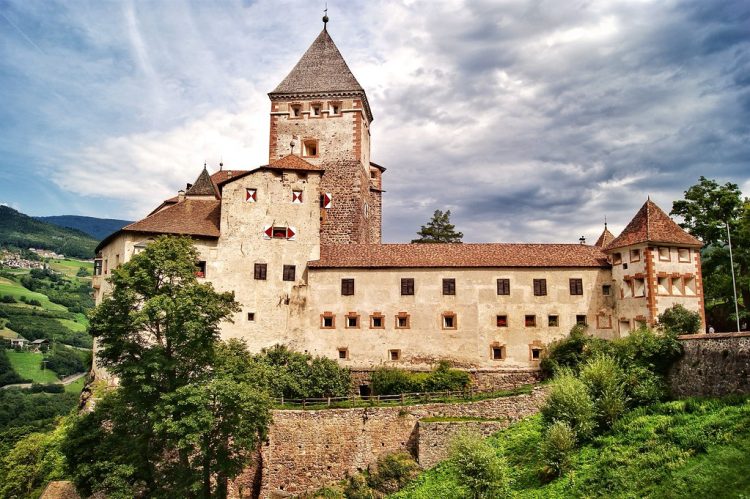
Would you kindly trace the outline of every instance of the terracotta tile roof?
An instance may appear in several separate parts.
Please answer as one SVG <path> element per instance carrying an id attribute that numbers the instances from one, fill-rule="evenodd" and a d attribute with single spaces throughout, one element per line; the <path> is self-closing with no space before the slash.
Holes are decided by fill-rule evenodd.
<path id="1" fill-rule="evenodd" d="M 247 172 L 246 170 L 221 170 L 216 172 L 211 175 L 211 179 L 215 186 L 217 187 L 231 179 L 235 176 L 241 175 Z"/>
<path id="2" fill-rule="evenodd" d="M 122 231 L 188 235 L 208 237 L 219 237 L 220 214 L 221 202 L 217 200 L 201 200 L 187 198 L 183 201 L 175 204 L 124 227 Z"/>
<path id="3" fill-rule="evenodd" d="M 199 176 L 193 184 L 186 191 L 186 196 L 212 196 L 218 199 L 219 197 L 218 192 L 214 183 L 205 166 L 204 168 Z"/>
<path id="4" fill-rule="evenodd" d="M 614 235 L 609 231 L 605 222 L 605 226 L 604 230 L 595 243 L 594 246 L 601 248 L 605 248 L 609 243 L 615 239 Z"/>
<path id="5" fill-rule="evenodd" d="M 290 154 L 270 163 L 264 167 L 268 168 L 272 168 L 288 170 L 313 171 L 324 171 L 324 168 L 314 165 L 295 155 Z"/>
<path id="6" fill-rule="evenodd" d="M 646 242 L 676 244 L 695 247 L 703 247 L 702 242 L 685 231 L 654 203 L 649 198 L 619 236 L 612 241 L 605 249 L 608 250 Z"/>
<path id="7" fill-rule="evenodd" d="M 405 268 L 426 267 L 609 267 L 606 256 L 599 247 L 576 244 L 512 244 L 500 243 L 479 244 L 393 244 L 371 245 L 331 245 L 321 246 L 321 259 L 309 263 L 310 268 L 368 268 L 391 267 Z"/>
<path id="8" fill-rule="evenodd" d="M 292 70 L 273 91 L 269 93 L 270 98 L 279 97 L 309 96 L 313 98 L 316 94 L 325 95 L 361 95 L 370 121 L 372 117 L 364 90 L 351 71 L 337 47 L 326 30 L 324 29 L 314 41 Z"/>

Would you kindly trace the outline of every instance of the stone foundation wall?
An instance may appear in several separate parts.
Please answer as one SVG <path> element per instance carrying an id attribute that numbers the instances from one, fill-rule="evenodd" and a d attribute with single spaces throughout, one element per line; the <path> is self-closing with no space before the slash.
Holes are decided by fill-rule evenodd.
<path id="1" fill-rule="evenodd" d="M 367 468 L 381 455 L 397 451 L 407 451 L 418 458 L 418 421 L 426 417 L 456 417 L 489 418 L 510 422 L 537 412 L 546 395 L 544 389 L 535 389 L 532 394 L 456 404 L 430 404 L 409 406 L 319 410 L 320 411 L 278 410 L 273 412 L 273 421 L 267 442 L 262 446 L 260 460 L 261 472 L 260 497 L 268 498 L 308 492 L 338 481 Z M 246 484 L 243 488 L 249 491 L 253 470 L 248 470 L 237 482 Z M 239 497 L 235 488 L 233 495 Z"/>
<path id="2" fill-rule="evenodd" d="M 698 396 L 721 396 L 731 394 L 750 394 L 750 333 L 722 333 L 716 334 L 685 335 L 679 338 L 684 348 L 684 355 L 671 369 L 668 380 L 673 395 L 677 397 Z"/>
<path id="3" fill-rule="evenodd" d="M 504 421 L 470 421 L 428 422 L 420 421 L 418 427 L 418 463 L 424 468 L 429 468 L 446 459 L 451 442 L 455 436 L 462 432 L 475 433 L 487 437 L 505 428 L 511 423 L 508 419 Z"/>

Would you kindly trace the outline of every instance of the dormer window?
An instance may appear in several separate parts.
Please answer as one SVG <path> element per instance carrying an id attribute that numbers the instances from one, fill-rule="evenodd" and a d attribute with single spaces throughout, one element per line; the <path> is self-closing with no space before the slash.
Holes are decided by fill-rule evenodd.
<path id="1" fill-rule="evenodd" d="M 305 140 L 303 143 L 303 157 L 318 157 L 318 140 L 310 140 Z"/>
<path id="2" fill-rule="evenodd" d="M 297 104 L 293 104 L 291 105 L 290 106 L 290 116 L 296 118 L 302 117 L 301 116 L 302 109 L 301 105 Z"/>

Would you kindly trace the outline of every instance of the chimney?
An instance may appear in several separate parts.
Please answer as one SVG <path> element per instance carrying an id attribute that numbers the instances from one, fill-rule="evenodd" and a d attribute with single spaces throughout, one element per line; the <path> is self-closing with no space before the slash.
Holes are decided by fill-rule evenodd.
<path id="1" fill-rule="evenodd" d="M 185 190 L 182 190 L 182 189 L 178 191 L 178 202 L 180 202 L 184 201 L 185 197 Z"/>
<path id="2" fill-rule="evenodd" d="M 586 241 L 585 236 L 582 236 L 579 238 L 579 242 L 581 245 L 585 245 L 586 243 Z"/>

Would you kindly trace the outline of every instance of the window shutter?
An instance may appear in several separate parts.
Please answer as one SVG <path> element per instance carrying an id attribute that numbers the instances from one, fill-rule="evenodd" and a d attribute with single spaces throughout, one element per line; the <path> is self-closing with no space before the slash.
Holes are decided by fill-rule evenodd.
<path id="1" fill-rule="evenodd" d="M 287 239 L 290 240 L 296 240 L 296 234 L 297 236 L 296 228 L 291 226 L 287 228 Z"/>
<path id="2" fill-rule="evenodd" d="M 263 238 L 266 239 L 272 239 L 273 233 L 273 227 L 270 225 L 265 225 L 263 231 Z"/>
<path id="3" fill-rule="evenodd" d="M 257 190 L 255 189 L 247 188 L 246 191 L 246 202 L 253 202 L 251 203 L 257 202 Z"/>
<path id="4" fill-rule="evenodd" d="M 331 208 L 332 204 L 332 194 L 330 193 L 324 193 L 322 197 L 323 197 L 323 199 L 322 208 L 327 209 Z"/>
<path id="5" fill-rule="evenodd" d="M 292 203 L 295 204 L 302 204 L 303 200 L 303 191 L 293 190 L 292 193 Z"/>

